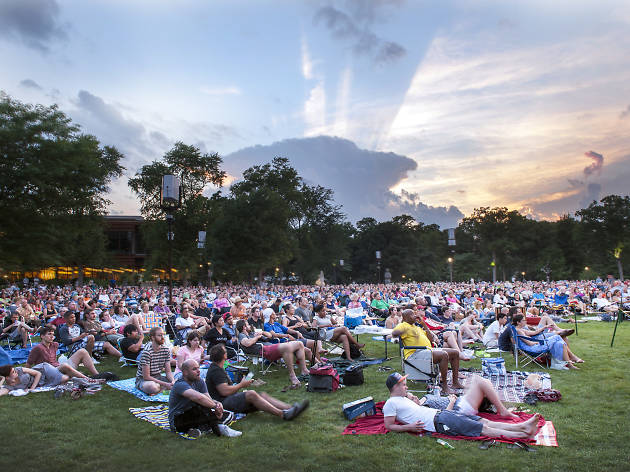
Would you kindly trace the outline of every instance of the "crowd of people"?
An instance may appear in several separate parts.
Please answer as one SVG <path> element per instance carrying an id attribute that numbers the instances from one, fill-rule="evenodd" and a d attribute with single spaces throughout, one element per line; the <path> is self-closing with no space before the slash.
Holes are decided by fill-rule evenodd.
<path id="1" fill-rule="evenodd" d="M 102 287 L 92 283 L 85 286 L 10 285 L 0 292 L 1 337 L 10 345 L 27 349 L 36 335 L 41 341 L 31 349 L 25 367 L 0 366 L 0 394 L 81 379 L 88 383 L 102 381 L 105 376 L 97 371 L 99 357 L 107 355 L 137 363 L 136 388 L 150 395 L 171 391 L 171 427 L 177 431 L 209 432 L 231 436 L 239 433 L 220 425 L 224 409 L 237 412 L 261 410 L 290 421 L 307 408 L 308 402 L 289 405 L 264 393 L 247 390 L 254 380 L 246 378 L 234 383 L 225 372 L 224 362 L 242 352 L 272 361 L 285 360 L 291 388 L 301 386 L 293 366 L 302 374 L 307 374 L 309 360 L 319 361 L 326 351 L 321 341 L 337 342 L 348 360 L 356 350 L 363 347 L 349 329 L 359 324 L 377 323 L 392 330 L 391 337 L 412 346 L 427 346 L 440 370 L 442 391 L 448 394 L 447 373 L 450 364 L 453 388 L 459 388 L 459 363 L 468 361 L 472 355 L 469 345 L 499 348 L 509 322 L 522 336 L 546 338 L 552 356 L 563 362 L 563 368 L 574 369 L 583 361 L 571 351 L 567 338 L 573 330 L 561 329 L 557 323 L 590 310 L 609 313 L 630 304 L 630 284 L 612 280 L 558 282 L 519 281 L 493 284 L 489 282 L 378 284 L 273 286 L 224 285 L 213 287 L 195 286 L 174 288 L 171 305 L 167 287 L 114 286 Z M 198 377 L 202 364 L 209 367 L 205 383 Z M 403 382 L 397 381 L 392 390 L 405 395 Z M 76 370 L 83 364 L 90 377 Z M 404 354 L 413 360 L 412 349 Z"/>

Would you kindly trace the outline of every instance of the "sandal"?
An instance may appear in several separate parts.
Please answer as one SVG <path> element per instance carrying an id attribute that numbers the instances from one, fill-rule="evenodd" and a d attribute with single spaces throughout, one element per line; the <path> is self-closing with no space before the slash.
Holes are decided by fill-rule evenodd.
<path id="1" fill-rule="evenodd" d="M 485 440 L 479 447 L 479 449 L 484 450 L 486 450 L 490 448 L 498 445 L 498 443 L 496 440 L 492 439 L 490 440 Z"/>
<path id="2" fill-rule="evenodd" d="M 520 441 L 517 441 L 513 443 L 508 445 L 507 448 L 512 449 L 519 449 L 523 450 L 527 452 L 536 452 L 536 450 L 525 443 Z"/>

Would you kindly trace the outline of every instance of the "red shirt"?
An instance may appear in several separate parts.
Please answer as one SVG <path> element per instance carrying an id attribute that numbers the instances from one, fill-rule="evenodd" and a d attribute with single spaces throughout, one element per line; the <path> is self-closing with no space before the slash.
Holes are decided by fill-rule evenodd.
<path id="1" fill-rule="evenodd" d="M 52 342 L 48 348 L 47 348 L 41 343 L 37 345 L 32 348 L 27 360 L 27 365 L 33 366 L 45 362 L 50 364 L 55 367 L 57 367 L 60 365 L 56 357 L 58 346 L 58 342 Z"/>

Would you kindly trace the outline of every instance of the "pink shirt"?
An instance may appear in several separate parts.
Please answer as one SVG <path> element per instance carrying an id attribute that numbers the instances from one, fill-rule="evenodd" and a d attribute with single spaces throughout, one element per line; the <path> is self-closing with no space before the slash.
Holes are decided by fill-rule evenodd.
<path id="1" fill-rule="evenodd" d="M 199 347 L 194 352 L 187 346 L 183 346 L 178 350 L 176 360 L 176 369 L 175 373 L 181 372 L 181 366 L 185 361 L 189 359 L 193 359 L 200 363 L 201 363 L 201 357 L 203 353 L 203 348 Z"/>

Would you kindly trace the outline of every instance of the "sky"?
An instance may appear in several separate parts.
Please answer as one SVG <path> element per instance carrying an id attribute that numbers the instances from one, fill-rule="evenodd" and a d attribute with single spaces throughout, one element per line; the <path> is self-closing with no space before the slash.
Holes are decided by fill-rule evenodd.
<path id="1" fill-rule="evenodd" d="M 87 132 L 124 153 L 125 176 L 110 185 L 111 215 L 139 215 L 138 201 L 126 183 L 143 165 L 160 158 L 177 140 L 198 146 L 204 152 L 219 152 L 228 176 L 225 187 L 242 177 L 243 169 L 286 156 L 308 183 L 331 188 L 351 223 L 368 216 L 381 221 L 406 213 L 427 224 L 451 227 L 478 207 L 505 206 L 537 219 L 554 220 L 608 194 L 630 194 L 630 2 L 605 0 L 441 1 L 367 0 L 313 1 L 217 0 L 1 0 L 0 5 L 0 91 L 26 103 L 56 104 Z"/>

